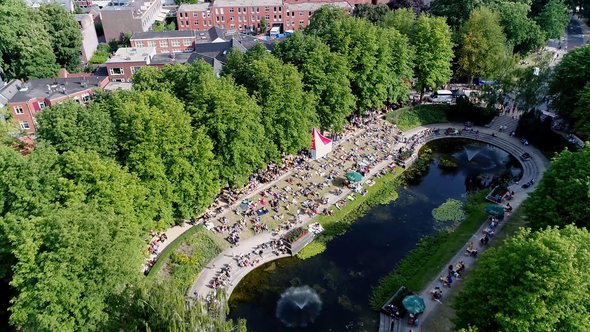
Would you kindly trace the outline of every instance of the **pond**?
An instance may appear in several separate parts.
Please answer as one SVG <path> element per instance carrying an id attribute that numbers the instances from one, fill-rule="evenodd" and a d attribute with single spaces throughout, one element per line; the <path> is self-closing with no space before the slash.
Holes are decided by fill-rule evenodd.
<path id="1" fill-rule="evenodd" d="M 375 207 L 354 223 L 348 232 L 330 242 L 325 252 L 309 259 L 286 258 L 263 265 L 246 276 L 235 289 L 230 299 L 230 318 L 246 318 L 249 331 L 259 332 L 274 331 L 376 331 L 379 323 L 379 315 L 368 307 L 372 288 L 413 248 L 421 237 L 437 232 L 431 211 L 450 198 L 465 200 L 468 191 L 481 187 L 494 185 L 499 178 L 520 177 L 522 171 L 518 161 L 504 151 L 489 145 L 468 140 L 448 139 L 429 143 L 425 148 L 432 149 L 434 158 L 428 172 L 422 177 L 406 188 L 400 188 L 398 201 Z"/>

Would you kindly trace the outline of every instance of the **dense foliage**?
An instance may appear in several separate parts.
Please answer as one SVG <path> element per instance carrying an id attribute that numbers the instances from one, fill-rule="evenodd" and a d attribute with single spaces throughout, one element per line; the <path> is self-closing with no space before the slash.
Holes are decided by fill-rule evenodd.
<path id="1" fill-rule="evenodd" d="M 30 7 L 23 0 L 8 0 L 0 2 L 0 69 L 9 79 L 14 78 L 26 79 L 52 77 L 56 76 L 60 66 L 70 69 L 75 69 L 79 64 L 79 52 L 81 44 L 81 33 L 76 22 L 71 14 L 67 13 L 60 4 L 47 4 L 36 10 Z"/>
<path id="2" fill-rule="evenodd" d="M 556 66 L 550 86 L 550 92 L 553 97 L 553 105 L 558 111 L 560 116 L 567 120 L 572 126 L 575 131 L 579 131 L 584 137 L 590 137 L 590 132 L 587 121 L 589 109 L 588 105 L 578 104 L 586 85 L 590 82 L 590 44 L 567 53 L 561 62 Z"/>
<path id="3" fill-rule="evenodd" d="M 562 229 L 550 228 L 536 232 L 523 228 L 514 236 L 508 239 L 500 248 L 488 250 L 480 259 L 477 268 L 472 271 L 455 303 L 459 327 L 466 327 L 469 323 L 484 331 L 584 331 L 590 329 L 590 296 L 588 291 L 590 276 L 590 235 L 587 230 L 568 226 Z"/>
<path id="4" fill-rule="evenodd" d="M 578 152 L 563 151 L 554 158 L 549 168 L 545 173 L 538 187 L 527 202 L 527 210 L 531 227 L 542 228 L 548 226 L 564 226 L 568 224 L 574 224 L 580 227 L 590 227 L 588 217 L 590 210 L 588 203 L 590 190 L 589 171 L 588 166 L 590 162 L 590 147 L 587 147 Z"/>

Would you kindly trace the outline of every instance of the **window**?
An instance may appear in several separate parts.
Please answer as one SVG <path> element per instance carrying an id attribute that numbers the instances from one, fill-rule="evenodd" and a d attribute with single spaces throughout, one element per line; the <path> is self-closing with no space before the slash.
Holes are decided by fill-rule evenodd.
<path id="1" fill-rule="evenodd" d="M 220 8 L 220 13 L 223 14 L 224 14 L 224 9 L 222 8 Z"/>
<path id="2" fill-rule="evenodd" d="M 240 16 L 238 16 L 238 21 L 241 22 L 242 22 L 242 17 Z"/>
<path id="3" fill-rule="evenodd" d="M 219 15 L 218 8 L 215 8 L 215 12 L 216 16 L 218 13 Z"/>
<path id="4" fill-rule="evenodd" d="M 277 20 L 277 15 L 273 15 L 273 20 Z"/>
<path id="5" fill-rule="evenodd" d="M 237 10 L 238 13 L 241 13 L 241 7 L 238 7 Z"/>
<path id="6" fill-rule="evenodd" d="M 39 102 L 38 102 L 40 109 L 44 109 L 46 106 L 45 102 L 43 101 Z"/>
<path id="7" fill-rule="evenodd" d="M 141 68 L 141 66 L 133 66 L 135 67 L 131 67 L 131 73 L 133 74 Z"/>
<path id="8" fill-rule="evenodd" d="M 304 22 L 305 21 L 301 20 L 299 22 L 300 27 L 303 26 Z"/>
<path id="9" fill-rule="evenodd" d="M 155 47 L 156 45 L 155 41 L 148 41 L 147 45 L 149 46 L 147 47 Z"/>
<path id="10" fill-rule="evenodd" d="M 241 30 L 242 28 L 242 24 L 239 24 L 238 28 Z"/>
<path id="11" fill-rule="evenodd" d="M 198 13 L 196 12 L 194 12 L 193 15 L 193 17 L 198 17 Z"/>
<path id="12" fill-rule="evenodd" d="M 86 103 L 90 101 L 90 95 L 88 94 L 86 94 L 82 96 L 82 100 L 85 104 Z"/>
<path id="13" fill-rule="evenodd" d="M 290 21 L 286 21 L 286 25 L 289 26 L 290 26 Z"/>
<path id="14" fill-rule="evenodd" d="M 256 7 L 256 13 L 259 13 L 259 7 Z"/>
<path id="15" fill-rule="evenodd" d="M 180 46 L 180 41 L 175 39 L 174 41 L 173 39 L 171 43 L 172 45 L 174 47 Z"/>
<path id="16" fill-rule="evenodd" d="M 218 15 L 216 18 L 216 22 L 219 22 L 220 20 Z"/>
<path id="17" fill-rule="evenodd" d="M 202 12 L 202 18 L 206 18 L 206 16 L 205 12 Z"/>
<path id="18" fill-rule="evenodd" d="M 110 74 L 113 75 L 123 75 L 124 73 L 124 69 L 119 67 L 113 67 L 115 68 L 110 68 Z"/>
<path id="19" fill-rule="evenodd" d="M 28 122 L 27 121 L 24 121 L 20 122 L 20 128 L 23 130 L 29 129 L 30 127 Z"/>
<path id="20" fill-rule="evenodd" d="M 168 41 L 166 40 L 161 40 L 159 43 L 160 47 L 168 47 Z"/>
<path id="21" fill-rule="evenodd" d="M 15 114 L 24 114 L 23 108 L 20 106 L 15 106 L 14 108 Z"/>
<path id="22" fill-rule="evenodd" d="M 234 17 L 232 17 L 234 16 L 230 17 L 230 21 L 234 21 Z"/>
<path id="23" fill-rule="evenodd" d="M 270 15 L 265 15 L 265 19 L 268 21 L 270 19 Z"/>
<path id="24" fill-rule="evenodd" d="M 299 14 L 301 16 L 303 16 L 303 11 L 300 11 Z"/>
<path id="25" fill-rule="evenodd" d="M 187 39 L 186 39 L 184 40 L 183 41 L 183 45 L 186 46 L 191 46 L 191 40 Z"/>
<path id="26" fill-rule="evenodd" d="M 143 41 L 136 41 L 135 44 L 136 47 L 144 47 L 144 45 Z"/>
<path id="27" fill-rule="evenodd" d="M 229 10 L 230 13 L 234 13 L 234 8 L 232 7 L 230 7 Z"/>
<path id="28" fill-rule="evenodd" d="M 269 12 L 269 7 L 265 7 L 265 11 L 264 9 L 265 12 Z"/>
<path id="29" fill-rule="evenodd" d="M 273 13 L 276 13 L 277 9 L 277 7 L 273 7 Z"/>

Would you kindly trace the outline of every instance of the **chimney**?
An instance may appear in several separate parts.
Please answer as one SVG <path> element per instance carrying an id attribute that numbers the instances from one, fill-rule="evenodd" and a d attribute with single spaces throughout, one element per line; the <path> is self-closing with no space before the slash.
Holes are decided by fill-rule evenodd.
<path id="1" fill-rule="evenodd" d="M 69 74 L 69 73 L 65 68 L 61 68 L 59 71 L 58 76 L 60 78 L 68 78 Z"/>

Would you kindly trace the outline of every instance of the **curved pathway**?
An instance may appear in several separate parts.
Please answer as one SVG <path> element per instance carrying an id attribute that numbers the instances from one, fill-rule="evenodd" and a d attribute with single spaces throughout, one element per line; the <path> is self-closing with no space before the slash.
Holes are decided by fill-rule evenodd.
<path id="1" fill-rule="evenodd" d="M 479 130 L 479 134 L 472 132 L 458 136 L 432 135 L 427 137 L 425 141 L 429 141 L 451 137 L 475 139 L 499 147 L 517 158 L 523 167 L 523 176 L 519 182 L 512 185 L 508 188 L 516 194 L 510 202 L 514 212 L 536 187 L 550 163 L 539 150 L 532 146 L 525 146 L 521 144 L 519 139 L 511 136 L 504 132 L 497 132 L 498 125 L 492 125 L 491 128 L 474 127 L 474 130 Z M 440 304 L 431 299 L 430 291 L 437 286 L 443 288 L 443 297 L 440 301 L 444 302 L 455 288 L 444 288 L 439 280 L 439 276 L 447 276 L 447 265 L 454 265 L 460 261 L 464 262 L 466 271 L 470 269 L 478 258 L 489 246 L 478 247 L 478 256 L 474 258 L 464 255 L 470 240 L 478 244 L 483 231 L 487 227 L 487 223 L 482 220 L 482 225 L 435 277 L 419 294 L 425 301 L 426 311 L 419 317 L 421 322 L 427 320 L 429 316 Z M 399 331 L 412 332 L 424 331 L 422 325 L 415 327 L 408 327 L 405 318 L 395 322 L 388 316 L 381 314 L 379 332 Z M 421 128 L 442 129 L 449 127 L 459 128 L 457 124 L 443 125 L 437 124 L 425 126 Z M 510 214 L 507 214 L 502 222 L 497 225 L 496 232 L 497 234 L 506 223 L 510 221 Z M 535 185 L 525 189 L 520 185 L 529 181 L 535 179 Z M 533 157 L 524 162 L 520 157 L 526 151 Z M 501 117 L 498 119 L 506 122 L 509 117 Z M 461 282 L 460 278 L 455 282 Z M 416 127 L 416 131 L 421 130 Z"/>
<path id="2" fill-rule="evenodd" d="M 257 267 L 264 263 L 288 256 L 289 255 L 275 255 L 267 248 L 260 257 L 258 264 L 241 268 L 237 267 L 234 257 L 250 253 L 261 244 L 278 238 L 279 234 L 275 236 L 269 233 L 263 233 L 240 241 L 238 246 L 225 250 L 208 264 L 200 274 L 191 287 L 188 293 L 189 296 L 205 297 L 213 291 L 207 284 L 217 275 L 220 268 L 226 264 L 232 266 L 232 270 L 230 282 L 225 288 L 229 297 L 242 278 Z M 498 132 L 496 128 L 507 123 L 517 122 L 508 117 L 499 117 L 494 120 L 490 128 L 474 127 L 480 133 L 469 132 L 456 136 L 436 135 L 432 134 L 425 136 L 421 143 L 416 146 L 414 158 L 422 145 L 433 140 L 448 138 L 468 138 L 488 143 L 496 146 L 515 156 L 523 164 L 523 172 L 522 183 L 526 182 L 532 179 L 539 179 L 549 163 L 541 153 L 531 146 L 523 146 L 517 138 L 511 137 L 507 134 Z M 464 125 L 444 123 L 422 126 L 404 132 L 404 137 L 410 137 L 416 134 L 420 134 L 429 129 L 445 129 L 450 127 L 461 129 Z M 520 204 L 531 188 L 525 190 L 518 186 L 514 186 L 510 189 L 516 192 L 516 196 L 511 202 L 515 209 Z M 365 180 L 376 174 L 390 163 L 392 159 L 388 159 L 375 166 L 371 171 L 370 176 L 365 176 Z M 333 204 L 346 196 L 349 192 L 345 190 L 341 196 L 329 195 L 329 205 Z M 524 152 L 531 154 L 532 158 L 527 161 L 521 161 L 519 157 Z M 306 224 L 313 219 L 305 216 L 302 221 Z M 457 254 L 456 258 L 462 258 L 464 249 Z M 395 150 L 405 144 L 397 144 L 394 148 Z M 431 289 L 430 285 L 426 288 L 425 295 Z M 432 308 L 433 304 L 428 302 L 427 307 Z M 427 316 L 430 311 L 426 311 L 423 317 Z M 474 236 L 480 234 L 481 228 Z M 423 297 L 428 301 L 430 296 Z M 389 324 L 388 328 L 383 331 L 389 331 Z"/>

